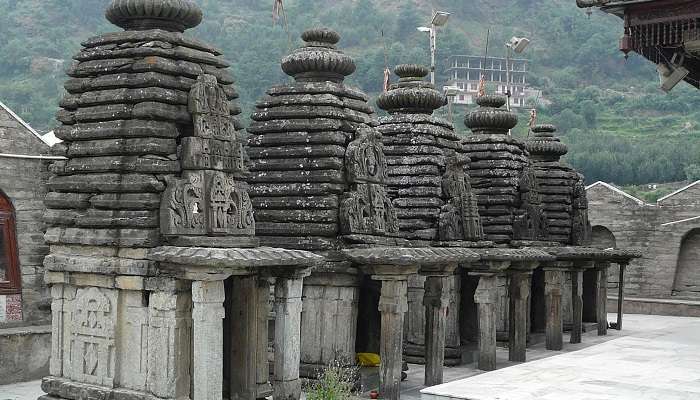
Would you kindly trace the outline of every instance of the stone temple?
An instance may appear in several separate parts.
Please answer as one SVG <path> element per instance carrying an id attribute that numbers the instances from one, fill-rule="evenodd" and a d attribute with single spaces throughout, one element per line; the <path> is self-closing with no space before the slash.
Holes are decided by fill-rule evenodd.
<path id="1" fill-rule="evenodd" d="M 324 27 L 304 31 L 303 45 L 282 59 L 281 67 L 294 81 L 269 86 L 244 132 L 233 81 L 220 51 L 183 33 L 203 20 L 199 7 L 191 1 L 113 0 L 105 13 L 109 21 L 124 30 L 87 39 L 69 71 L 56 134 L 61 140 L 47 185 L 46 282 L 51 289 L 52 351 L 49 376 L 43 379 L 44 400 L 260 399 L 300 399 L 302 378 L 312 378 L 333 360 L 354 365 L 356 352 L 380 354 L 378 373 L 380 398 L 398 399 L 404 361 L 425 363 L 425 384 L 441 384 L 444 365 L 459 365 L 464 345 L 474 342 L 480 370 L 496 369 L 496 341 L 508 341 L 510 361 L 524 361 L 530 331 L 546 331 L 548 349 L 561 350 L 564 329 L 572 330 L 571 342 L 580 342 L 583 322 L 590 316 L 603 336 L 606 332 L 606 276 L 610 264 L 626 265 L 638 252 L 586 247 L 590 237 L 585 192 L 578 174 L 558 160 L 565 151 L 549 126 L 540 127 L 527 143 L 508 135 L 518 116 L 504 109 L 505 97 L 483 96 L 465 122 L 473 134 L 459 137 L 451 123 L 432 114 L 446 103 L 443 95 L 423 79 L 429 70 L 419 65 L 400 65 L 395 71 L 399 78 L 376 102 L 389 115 L 378 119 L 366 93 L 343 83 L 357 68 L 354 59 L 340 50 L 341 35 Z"/>

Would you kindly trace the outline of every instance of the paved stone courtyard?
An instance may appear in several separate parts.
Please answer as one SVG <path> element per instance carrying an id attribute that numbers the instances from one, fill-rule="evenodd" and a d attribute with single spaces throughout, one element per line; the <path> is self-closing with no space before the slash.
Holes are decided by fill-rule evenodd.
<path id="1" fill-rule="evenodd" d="M 445 380 L 451 382 L 431 390 L 434 395 L 424 395 L 423 400 L 467 399 L 472 400 L 585 400 L 629 399 L 640 400 L 662 399 L 667 400 L 700 399 L 700 318 L 669 317 L 641 315 L 625 315 L 625 331 L 609 330 L 607 337 L 600 337 L 593 331 L 584 334 L 583 343 L 575 345 L 565 344 L 565 350 L 560 352 L 545 351 L 543 343 L 533 345 L 527 352 L 529 363 L 518 364 L 507 362 L 507 349 L 498 348 L 498 367 L 503 369 L 483 374 L 471 365 L 445 369 Z M 0 386 L 0 400 L 34 400 L 42 394 L 39 380 L 15 385 Z M 411 364 L 408 378 L 402 386 L 402 399 L 415 400 L 421 398 L 423 367 Z M 608 319 L 614 320 L 614 313 Z"/>

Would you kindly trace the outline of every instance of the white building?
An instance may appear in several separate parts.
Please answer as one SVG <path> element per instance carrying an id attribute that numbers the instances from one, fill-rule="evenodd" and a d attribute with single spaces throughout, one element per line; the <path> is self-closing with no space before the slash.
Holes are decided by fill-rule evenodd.
<path id="1" fill-rule="evenodd" d="M 473 104 L 476 98 L 481 74 L 484 74 L 487 87 L 495 89 L 496 92 L 505 94 L 508 88 L 508 76 L 506 66 L 506 58 L 462 55 L 449 56 L 447 72 L 448 76 L 447 86 L 456 87 L 458 92 L 454 99 L 454 104 Z M 527 86 L 527 59 L 512 59 L 509 61 L 510 77 L 511 107 L 522 107 L 526 105 L 526 99 L 533 96 L 533 90 Z"/>

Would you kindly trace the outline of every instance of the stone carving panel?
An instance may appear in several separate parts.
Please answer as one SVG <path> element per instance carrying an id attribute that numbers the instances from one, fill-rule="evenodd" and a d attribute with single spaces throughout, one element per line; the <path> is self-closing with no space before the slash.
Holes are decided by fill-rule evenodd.
<path id="1" fill-rule="evenodd" d="M 182 179 L 172 180 L 168 183 L 161 206 L 161 229 L 164 234 L 200 235 L 205 234 L 204 193 L 204 174 L 201 172 L 185 172 Z"/>
<path id="2" fill-rule="evenodd" d="M 342 234 L 360 234 L 381 235 L 397 233 L 399 229 L 397 213 L 383 186 L 387 176 L 387 165 L 380 134 L 372 128 L 359 128 L 356 133 L 356 138 L 348 145 L 345 157 L 345 163 L 349 183 L 351 183 L 351 190 L 345 194 L 340 207 L 340 226 Z"/>
<path id="3" fill-rule="evenodd" d="M 198 137 L 188 137 L 182 139 L 182 167 L 187 170 L 210 169 L 231 172 L 241 172 L 245 171 L 245 166 L 244 162 L 245 158 L 242 144 L 238 141 L 227 141 L 215 139 L 210 139 Z"/>
<path id="4" fill-rule="evenodd" d="M 548 232 L 548 224 L 542 206 L 534 168 L 531 162 L 522 170 L 519 180 L 519 208 L 515 211 L 514 228 L 514 238 L 522 240 L 546 240 Z"/>
<path id="5" fill-rule="evenodd" d="M 478 240 L 483 238 L 483 230 L 478 211 L 477 196 L 473 193 L 469 178 L 465 172 L 465 167 L 470 160 L 466 157 L 453 153 L 446 159 L 446 170 L 443 176 L 442 183 L 443 196 L 447 199 L 447 203 L 441 209 L 439 222 L 440 240 Z"/>
<path id="6" fill-rule="evenodd" d="M 387 165 L 380 134 L 375 130 L 371 128 L 359 128 L 356 134 L 356 139 L 349 144 L 346 151 L 345 163 L 349 182 L 354 183 L 384 183 L 387 178 Z"/>
<path id="7" fill-rule="evenodd" d="M 161 207 L 161 230 L 164 235 L 228 235 L 241 236 L 254 234 L 254 221 L 252 204 L 247 192 L 247 184 L 236 180 L 231 174 L 217 171 L 191 171 L 183 174 L 183 179 L 174 179 L 168 184 Z"/>
<path id="8" fill-rule="evenodd" d="M 587 245 L 591 244 L 592 230 L 588 215 L 588 203 L 583 176 L 579 174 L 578 178 L 573 188 L 572 205 L 572 233 L 571 243 L 574 245 Z"/>
<path id="9" fill-rule="evenodd" d="M 225 92 L 219 85 L 216 78 L 212 75 L 205 74 L 199 76 L 196 83 L 192 87 L 190 91 L 188 109 L 193 116 L 194 128 L 194 136 L 204 138 L 210 138 L 228 141 L 232 141 L 237 139 L 233 120 L 230 114 L 228 101 Z"/>
<path id="10" fill-rule="evenodd" d="M 341 204 L 340 212 L 341 230 L 343 234 L 359 234 L 382 235 L 386 234 L 397 233 L 399 229 L 397 214 L 383 186 L 379 184 L 373 184 L 368 183 L 354 185 L 354 190 L 346 194 Z"/>
<path id="11" fill-rule="evenodd" d="M 95 287 L 78 289 L 72 314 L 71 356 L 72 364 L 72 378 L 80 382 L 100 385 L 110 387 L 114 387 L 115 347 L 116 304 L 116 292 L 112 290 L 99 289 Z"/>

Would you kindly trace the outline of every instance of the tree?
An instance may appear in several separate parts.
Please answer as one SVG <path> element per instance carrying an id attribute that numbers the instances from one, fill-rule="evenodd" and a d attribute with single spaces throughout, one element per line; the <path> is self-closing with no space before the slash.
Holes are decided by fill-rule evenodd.
<path id="1" fill-rule="evenodd" d="M 700 165 L 698 164 L 690 164 L 686 166 L 685 166 L 684 170 L 686 178 L 689 181 L 695 181 L 700 180 Z"/>

